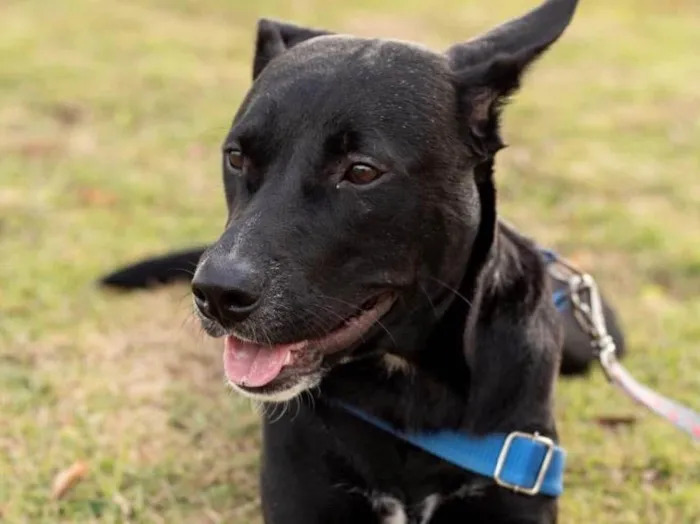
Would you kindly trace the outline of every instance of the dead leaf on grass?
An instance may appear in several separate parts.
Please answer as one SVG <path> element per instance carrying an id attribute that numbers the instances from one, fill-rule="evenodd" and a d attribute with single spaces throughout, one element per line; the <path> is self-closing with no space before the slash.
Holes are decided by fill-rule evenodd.
<path id="1" fill-rule="evenodd" d="M 66 126 L 74 126 L 84 119 L 86 110 L 78 104 L 73 102 L 59 102 L 48 107 L 47 109 L 50 115 L 58 122 Z"/>
<path id="2" fill-rule="evenodd" d="M 631 426 L 637 423 L 637 417 L 630 415 L 622 415 L 618 416 L 616 415 L 614 416 L 602 416 L 596 417 L 595 422 L 602 427 L 609 429 L 617 429 L 624 426 Z"/>
<path id="3" fill-rule="evenodd" d="M 87 476 L 88 468 L 86 463 L 82 461 L 77 461 L 67 469 L 63 470 L 56 475 L 53 482 L 51 495 L 54 500 L 57 500 L 61 498 L 80 481 Z"/>
<path id="4" fill-rule="evenodd" d="M 119 200 L 115 194 L 93 187 L 84 187 L 77 190 L 79 202 L 88 206 L 109 206 L 114 204 Z"/>

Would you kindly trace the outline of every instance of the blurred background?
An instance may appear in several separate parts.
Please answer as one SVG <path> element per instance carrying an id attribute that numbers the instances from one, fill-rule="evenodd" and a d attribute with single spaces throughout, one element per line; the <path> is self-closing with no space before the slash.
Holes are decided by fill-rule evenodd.
<path id="1" fill-rule="evenodd" d="M 345 3 L 314 0 L 122 0 L 117 3 L 97 0 L 0 0 L 0 521 L 11 523 L 257 523 L 257 424 L 253 408 L 223 385 L 219 345 L 206 340 L 192 320 L 186 285 L 122 296 L 96 289 L 92 281 L 107 270 L 150 254 L 210 241 L 218 236 L 226 217 L 220 183 L 219 145 L 249 82 L 256 19 L 262 15 L 343 32 L 417 40 L 439 50 L 532 8 L 540 0 L 363 0 Z M 622 316 L 631 351 L 626 364 L 641 381 L 700 409 L 700 15 L 697 0 L 584 0 L 564 37 L 532 70 L 521 93 L 506 111 L 504 132 L 510 147 L 498 155 L 501 215 L 544 244 L 554 247 L 596 276 Z M 562 523 L 700 523 L 700 456 L 688 437 L 637 407 L 608 385 L 597 369 L 588 379 L 559 383 L 558 410 L 560 434 L 569 453 L 567 487 L 562 503 Z"/>

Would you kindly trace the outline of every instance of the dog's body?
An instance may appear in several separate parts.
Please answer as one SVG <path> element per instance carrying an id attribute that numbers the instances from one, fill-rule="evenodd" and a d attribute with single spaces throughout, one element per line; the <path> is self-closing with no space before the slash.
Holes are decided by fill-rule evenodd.
<path id="1" fill-rule="evenodd" d="M 428 338 L 415 346 L 406 366 L 392 366 L 392 359 L 377 358 L 337 367 L 323 379 L 320 398 L 313 404 L 302 402 L 299 412 L 291 408 L 279 422 L 266 421 L 262 486 L 266 522 L 317 522 L 448 523 L 555 522 L 556 510 L 553 498 L 518 496 L 480 477 L 447 464 L 354 417 L 332 403 L 333 399 L 342 399 L 399 427 L 425 430 L 452 428 L 476 434 L 522 430 L 557 437 L 550 405 L 561 340 L 549 293 L 545 285 L 532 286 L 533 281 L 544 282 L 543 268 L 538 255 L 529 242 L 502 225 L 496 226 L 497 246 L 480 267 L 468 271 L 481 282 L 466 278 L 458 290 L 468 301 L 479 305 L 465 358 L 463 336 L 469 307 L 464 300 L 455 300 L 433 328 Z M 386 508 L 386 520 L 377 519 L 378 505 Z M 498 354 L 498 366 L 493 361 L 496 355 L 479 351 L 484 348 Z M 405 512 L 408 520 L 397 517 Z"/>
<path id="2" fill-rule="evenodd" d="M 451 466 L 356 418 L 337 405 L 342 400 L 401 429 L 424 431 L 450 429 L 477 435 L 518 430 L 557 439 L 552 407 L 553 385 L 560 366 L 564 336 L 572 348 L 570 371 L 585 369 L 593 356 L 570 315 L 561 318 L 552 305 L 552 285 L 537 247 L 497 218 L 492 158 L 502 146 L 498 133 L 499 112 L 506 98 L 518 88 L 522 72 L 562 33 L 573 13 L 576 0 L 549 0 L 541 8 L 484 36 L 452 47 L 444 56 L 403 42 L 353 38 L 267 21 L 259 23 L 253 84 L 224 143 L 224 182 L 230 217 L 222 237 L 203 252 L 182 253 L 179 262 L 195 256 L 199 264 L 192 283 L 197 311 L 208 334 L 225 337 L 224 369 L 235 390 L 264 402 L 299 402 L 274 422 L 265 418 L 261 500 L 267 524 L 358 523 L 555 523 L 556 499 L 513 493 L 486 478 Z"/>

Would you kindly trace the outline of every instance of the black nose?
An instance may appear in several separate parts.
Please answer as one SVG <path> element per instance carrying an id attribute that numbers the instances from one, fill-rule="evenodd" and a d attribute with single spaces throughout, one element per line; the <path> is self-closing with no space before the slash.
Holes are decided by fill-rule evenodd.
<path id="1" fill-rule="evenodd" d="M 202 263 L 196 272 L 192 282 L 192 291 L 196 305 L 204 315 L 217 321 L 224 327 L 228 327 L 247 318 L 259 305 L 262 292 L 262 281 L 261 276 L 250 263 L 243 260 L 233 260 L 213 255 Z"/>

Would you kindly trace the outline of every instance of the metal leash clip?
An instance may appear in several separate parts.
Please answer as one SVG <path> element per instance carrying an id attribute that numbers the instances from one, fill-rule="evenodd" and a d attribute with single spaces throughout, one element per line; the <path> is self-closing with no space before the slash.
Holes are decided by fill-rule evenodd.
<path id="1" fill-rule="evenodd" d="M 607 377 L 611 380 L 613 365 L 617 363 L 616 346 L 612 336 L 608 333 L 601 299 L 597 285 L 591 275 L 578 273 L 570 278 L 569 283 L 571 298 L 574 307 L 573 312 L 581 328 L 588 333 L 591 338 L 591 343 Z"/>
<path id="2" fill-rule="evenodd" d="M 551 276 L 568 287 L 574 315 L 581 328 L 591 339 L 591 344 L 609 382 L 615 384 L 637 402 L 664 418 L 677 427 L 691 435 L 694 440 L 700 441 L 700 414 L 654 391 L 640 383 L 621 365 L 617 357 L 615 342 L 608 332 L 598 286 L 590 275 L 579 271 L 566 261 L 549 250 L 543 252 L 549 262 L 548 269 Z"/>

